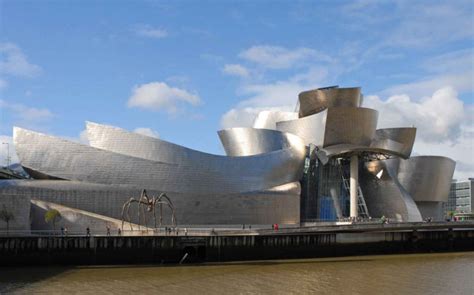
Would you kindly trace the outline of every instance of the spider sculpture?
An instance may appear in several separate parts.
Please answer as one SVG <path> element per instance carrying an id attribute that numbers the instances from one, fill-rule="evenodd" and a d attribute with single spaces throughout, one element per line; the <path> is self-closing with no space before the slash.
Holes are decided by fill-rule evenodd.
<path id="1" fill-rule="evenodd" d="M 158 196 L 148 197 L 146 190 L 143 190 L 138 200 L 133 197 L 124 203 L 122 211 L 122 231 L 124 224 L 125 220 L 124 215 L 126 215 L 128 221 L 130 226 L 130 230 L 134 231 L 133 229 L 129 212 L 130 210 L 130 206 L 134 203 L 138 204 L 137 216 L 138 214 L 138 226 L 140 231 L 141 217 L 141 212 L 143 215 L 144 223 L 146 230 L 148 230 L 147 221 L 147 212 L 152 212 L 154 221 L 154 228 L 157 228 L 156 215 L 156 206 L 159 205 L 160 214 L 159 217 L 159 226 L 162 227 L 163 215 L 163 205 L 167 205 L 171 211 L 171 222 L 174 228 L 176 226 L 175 209 L 171 201 L 164 192 Z"/>

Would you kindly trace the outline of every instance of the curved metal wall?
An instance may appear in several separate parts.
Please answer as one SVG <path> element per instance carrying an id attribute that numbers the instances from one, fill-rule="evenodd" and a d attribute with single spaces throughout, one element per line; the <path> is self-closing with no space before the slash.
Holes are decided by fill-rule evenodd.
<path id="1" fill-rule="evenodd" d="M 412 198 L 399 182 L 397 176 L 398 161 L 395 158 L 395 161 L 391 160 L 371 161 L 366 163 L 360 168 L 359 181 L 370 216 L 378 218 L 383 216 L 400 221 L 404 221 L 413 222 L 422 220 L 421 214 Z M 377 176 L 382 170 L 382 174 L 379 178 Z"/>
<path id="2" fill-rule="evenodd" d="M 218 131 L 218 134 L 222 144 L 228 156 L 248 156 L 266 153 L 283 149 L 287 149 L 297 145 L 297 150 L 305 149 L 305 145 L 302 139 L 295 135 L 274 130 L 249 128 L 232 128 Z"/>
<path id="3" fill-rule="evenodd" d="M 326 119 L 327 117 L 327 109 L 317 114 L 302 118 L 299 119 L 280 122 L 276 122 L 277 130 L 297 135 L 299 137 L 304 141 L 306 145 L 313 144 L 321 147 L 324 141 Z"/>
<path id="4" fill-rule="evenodd" d="M 301 177 L 306 149 L 298 150 L 292 148 L 255 156 L 243 157 L 236 157 L 214 156 L 214 161 L 189 161 L 194 164 L 174 164 L 157 161 L 145 160 L 140 153 L 149 154 L 149 147 L 142 149 L 137 148 L 133 153 L 139 157 L 134 157 L 95 148 L 27 130 L 19 128 L 14 128 L 14 140 L 17 152 L 22 165 L 28 169 L 40 172 L 44 174 L 65 179 L 105 184 L 130 185 L 141 188 L 155 189 L 160 191 L 202 194 L 211 193 L 239 193 L 253 191 L 259 191 L 299 180 Z M 154 152 L 151 156 L 158 155 Z"/>
<path id="5" fill-rule="evenodd" d="M 347 144 L 364 145 L 369 146 L 374 137 L 378 118 L 378 112 L 372 109 L 366 108 L 338 107 L 328 108 L 328 112 L 326 124 L 326 129 L 323 148 L 325 147 L 337 144 Z"/>
<path id="6" fill-rule="evenodd" d="M 300 118 L 308 116 L 319 112 L 331 107 L 360 107 L 362 100 L 361 91 L 360 87 L 350 88 L 338 88 L 318 89 L 301 92 L 299 95 L 299 106 L 300 104 L 299 115 Z"/>
<path id="7" fill-rule="evenodd" d="M 176 207 L 176 216 L 178 225 L 192 225 L 197 226 L 201 225 L 246 224 L 296 224 L 300 221 L 299 204 L 300 187 L 298 181 L 273 188 L 269 190 L 239 194 L 200 194 L 166 193 Z M 132 197 L 136 198 L 141 194 L 141 189 L 125 186 L 109 185 L 72 181 L 44 180 L 40 181 L 30 180 L 0 180 L 0 190 L 3 195 L 20 197 L 25 196 L 34 196 L 40 200 L 59 204 L 73 208 L 102 215 L 121 220 L 122 205 Z M 149 195 L 156 195 L 161 191 L 151 190 L 146 190 Z M 136 214 L 131 214 L 132 222 L 137 222 Z M 166 215 L 163 221 L 169 224 L 170 218 Z M 31 202 L 27 199 L 27 206 Z M 29 211 L 29 207 L 23 206 Z M 167 215 L 168 210 L 163 211 Z M 24 223 L 29 225 L 29 221 Z"/>
<path id="8" fill-rule="evenodd" d="M 87 122 L 87 132 L 89 140 L 91 146 L 113 152 L 154 161 L 175 164 L 191 166 L 196 165 L 213 171 L 222 169 L 223 163 L 229 162 L 234 162 L 239 160 L 246 161 L 245 158 L 233 158 L 205 153 L 174 144 L 160 139 L 154 138 L 131 132 L 116 127 L 89 122 Z M 272 130 L 245 128 L 233 128 L 219 131 L 220 139 L 226 138 L 230 140 L 235 140 L 237 144 L 240 136 L 242 136 L 242 141 L 240 155 L 238 151 L 239 147 L 234 147 L 229 144 L 223 146 L 227 152 L 236 152 L 227 156 L 250 156 L 285 149 L 290 149 L 294 151 L 295 156 L 299 155 L 299 161 L 303 162 L 305 155 L 305 147 L 301 139 L 291 134 L 285 134 L 278 131 Z M 242 144 L 247 140 L 245 146 Z"/>
<path id="9" fill-rule="evenodd" d="M 398 179 L 403 187 L 408 191 L 415 201 L 419 202 L 423 201 L 438 202 L 447 202 L 452 179 L 456 163 L 456 162 L 446 157 L 434 156 L 416 156 L 406 160 L 400 160 L 398 172 Z"/>
<path id="10" fill-rule="evenodd" d="M 370 147 L 358 145 L 346 144 L 342 144 L 334 145 L 324 148 L 318 150 L 319 156 L 331 157 L 346 154 L 370 153 L 379 154 L 385 154 L 397 156 L 405 156 L 401 153 L 402 145 L 400 144 L 389 140 L 385 140 L 374 143 L 372 143 Z M 323 155 L 320 154 L 323 153 Z"/>
<path id="11" fill-rule="evenodd" d="M 378 118 L 378 113 L 376 110 L 365 108 L 339 107 L 333 107 L 313 115 L 294 120 L 277 123 L 277 130 L 294 134 L 302 138 L 306 144 L 313 144 L 319 146 L 325 147 L 338 144 L 352 144 L 357 145 L 370 146 L 371 142 L 374 137 Z"/>
<path id="12" fill-rule="evenodd" d="M 411 154 L 415 139 L 416 135 L 416 128 L 412 127 L 408 127 L 406 128 L 393 128 L 377 129 L 375 135 L 374 141 L 378 142 L 387 140 L 391 140 L 402 144 L 402 148 L 401 148 L 400 152 L 403 158 L 408 158 Z"/>

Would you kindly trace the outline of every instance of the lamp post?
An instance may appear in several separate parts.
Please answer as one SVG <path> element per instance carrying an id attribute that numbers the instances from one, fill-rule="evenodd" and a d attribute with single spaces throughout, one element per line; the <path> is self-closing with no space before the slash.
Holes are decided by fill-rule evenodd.
<path id="1" fill-rule="evenodd" d="M 9 143 L 3 142 L 2 145 L 7 145 L 7 152 L 6 163 L 7 163 L 6 167 L 8 168 L 10 165 L 10 160 L 9 147 Z"/>

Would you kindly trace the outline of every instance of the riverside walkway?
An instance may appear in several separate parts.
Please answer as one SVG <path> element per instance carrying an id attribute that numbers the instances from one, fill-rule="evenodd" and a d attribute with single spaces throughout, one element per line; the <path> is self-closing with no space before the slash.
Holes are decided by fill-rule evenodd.
<path id="1" fill-rule="evenodd" d="M 474 222 L 470 221 L 457 222 L 405 223 L 382 224 L 378 223 L 334 224 L 330 225 L 272 229 L 265 228 L 239 229 L 222 228 L 218 229 L 199 229 L 187 228 L 187 233 L 181 228 L 176 232 L 142 232 L 136 231 L 132 234 L 125 232 L 121 235 L 109 235 L 102 233 L 91 233 L 87 235 L 79 233 L 64 235 L 31 232 L 27 234 L 12 233 L 8 236 L 0 235 L 0 265 L 80 264 L 148 264 L 206 262 L 249 260 L 333 257 L 342 256 L 388 254 L 474 251 Z"/>

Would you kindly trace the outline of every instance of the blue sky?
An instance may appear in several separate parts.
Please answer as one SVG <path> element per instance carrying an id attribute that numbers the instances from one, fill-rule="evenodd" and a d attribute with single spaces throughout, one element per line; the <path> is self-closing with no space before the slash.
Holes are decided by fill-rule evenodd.
<path id="1" fill-rule="evenodd" d="M 365 97 L 364 105 L 380 110 L 379 127 L 416 126 L 418 130 L 417 154 L 437 154 L 451 157 L 458 161 L 456 178 L 474 177 L 474 154 L 473 150 L 474 10 L 472 1 L 145 1 L 10 1 L 0 0 L 0 134 L 3 142 L 11 142 L 12 126 L 20 126 L 80 141 L 86 120 L 154 134 L 166 140 L 211 153 L 223 153 L 216 131 L 226 127 L 249 126 L 257 112 L 264 109 L 294 110 L 298 92 L 327 85 L 361 86 Z M 0 160 L 4 162 L 6 152 L 3 145 Z"/>

